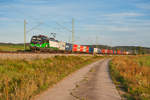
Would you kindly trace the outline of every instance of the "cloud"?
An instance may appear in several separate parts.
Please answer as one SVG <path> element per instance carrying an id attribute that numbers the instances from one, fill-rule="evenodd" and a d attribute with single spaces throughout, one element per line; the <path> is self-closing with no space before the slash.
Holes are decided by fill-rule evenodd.
<path id="1" fill-rule="evenodd" d="M 90 40 L 94 40 L 96 35 L 100 36 L 100 40 L 99 38 L 100 43 L 107 44 L 111 44 L 111 40 L 112 41 L 121 40 L 120 44 L 128 44 L 132 44 L 131 40 L 133 39 L 137 41 L 142 37 L 144 40 L 144 36 L 148 37 L 150 35 L 148 35 L 150 31 L 149 26 L 150 28 L 150 19 L 148 14 L 150 13 L 146 12 L 145 14 L 145 9 L 149 9 L 147 8 L 141 8 L 144 9 L 139 11 L 139 9 L 138 8 L 130 9 L 129 4 L 131 3 L 129 0 L 124 2 L 119 0 L 114 1 L 112 4 L 107 2 L 108 0 L 105 1 L 95 0 L 95 2 L 88 0 L 87 0 L 85 5 L 85 1 L 77 0 L 78 1 L 61 0 L 63 1 L 57 0 L 14 0 L 13 4 L 12 2 L 11 2 L 0 5 L 0 29 L 3 30 L 3 34 L 7 33 L 7 36 L 12 36 L 8 34 L 14 33 L 12 34 L 22 34 L 19 36 L 23 37 L 23 19 L 27 19 L 28 24 L 27 25 L 27 29 L 29 29 L 34 26 L 36 26 L 38 22 L 42 22 L 45 23 L 38 28 L 28 34 L 28 40 L 30 40 L 30 36 L 32 36 L 33 32 L 39 34 L 37 33 L 48 32 L 54 32 L 58 33 L 57 35 L 58 39 L 63 40 L 68 40 L 68 39 L 71 34 L 61 27 L 60 27 L 55 23 L 58 22 L 62 25 L 70 29 L 71 29 L 71 21 L 73 17 L 75 20 L 75 36 L 79 44 L 84 42 L 85 43 L 87 42 L 88 38 L 89 37 L 93 38 Z M 11 31 L 7 31 L 8 28 L 13 28 L 13 30 Z M 112 44 L 119 44 L 118 42 L 113 42 Z M 18 32 L 14 31 L 18 29 Z M 137 4 L 134 4 L 134 8 L 135 6 Z M 4 24 L 5 22 L 5 26 L 4 28 Z M 77 37 L 81 37 L 80 39 Z M 22 41 L 21 39 L 18 41 Z M 129 41 L 131 42 L 126 42 Z"/>
<path id="2" fill-rule="evenodd" d="M 145 14 L 140 13 L 128 12 L 124 12 L 122 13 L 116 13 L 103 15 L 103 16 L 108 17 L 117 17 L 115 18 L 120 17 L 135 17 L 144 16 Z"/>

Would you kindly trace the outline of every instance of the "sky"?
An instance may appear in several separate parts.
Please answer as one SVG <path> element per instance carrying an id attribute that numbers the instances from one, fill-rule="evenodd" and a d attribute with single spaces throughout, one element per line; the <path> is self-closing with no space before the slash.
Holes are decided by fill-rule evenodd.
<path id="1" fill-rule="evenodd" d="M 24 41 L 24 19 L 26 20 L 27 42 L 30 42 L 30 40 L 33 35 L 37 35 L 41 34 L 45 35 L 50 36 L 50 33 L 56 33 L 56 39 L 67 42 L 71 41 L 72 19 L 73 17 L 74 21 L 75 39 L 75 43 L 80 44 L 100 44 L 114 46 L 122 46 L 120 45 L 129 46 L 141 46 L 150 47 L 150 0 L 0 0 L 0 42 L 23 43 Z"/>

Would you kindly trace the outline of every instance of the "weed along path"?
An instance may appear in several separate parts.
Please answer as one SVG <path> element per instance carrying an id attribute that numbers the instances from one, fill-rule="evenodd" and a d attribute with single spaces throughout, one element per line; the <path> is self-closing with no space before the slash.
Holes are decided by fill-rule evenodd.
<path id="1" fill-rule="evenodd" d="M 79 70 L 67 77 L 63 80 L 57 84 L 52 88 L 49 89 L 45 92 L 35 97 L 34 100 L 121 100 L 121 98 L 118 93 L 116 89 L 114 84 L 113 84 L 109 75 L 109 71 L 108 66 L 109 59 L 104 59 L 106 60 L 100 60 L 83 68 Z"/>

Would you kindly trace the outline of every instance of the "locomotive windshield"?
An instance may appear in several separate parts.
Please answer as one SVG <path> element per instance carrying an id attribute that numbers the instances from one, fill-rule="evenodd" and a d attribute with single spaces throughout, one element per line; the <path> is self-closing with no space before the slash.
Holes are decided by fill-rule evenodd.
<path id="1" fill-rule="evenodd" d="M 31 43 L 38 44 L 44 43 L 48 42 L 49 39 L 45 36 L 40 35 L 38 36 L 33 36 L 31 40 Z"/>
<path id="2" fill-rule="evenodd" d="M 31 40 L 31 43 L 37 43 L 37 36 L 33 36 Z"/>

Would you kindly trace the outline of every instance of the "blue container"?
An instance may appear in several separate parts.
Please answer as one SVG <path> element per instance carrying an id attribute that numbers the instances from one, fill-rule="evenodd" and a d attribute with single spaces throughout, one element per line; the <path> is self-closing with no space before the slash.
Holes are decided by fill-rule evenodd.
<path id="1" fill-rule="evenodd" d="M 94 49 L 93 48 L 89 48 L 89 53 L 93 53 Z"/>
<path id="2" fill-rule="evenodd" d="M 68 43 L 66 43 L 65 50 L 68 51 L 72 51 L 72 44 Z"/>
<path id="3" fill-rule="evenodd" d="M 101 53 L 101 49 L 99 49 L 98 52 L 99 55 Z"/>

